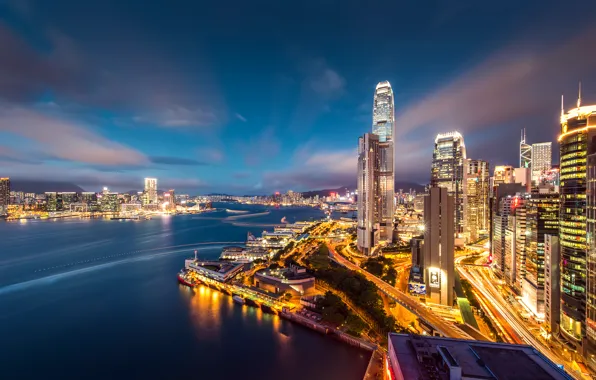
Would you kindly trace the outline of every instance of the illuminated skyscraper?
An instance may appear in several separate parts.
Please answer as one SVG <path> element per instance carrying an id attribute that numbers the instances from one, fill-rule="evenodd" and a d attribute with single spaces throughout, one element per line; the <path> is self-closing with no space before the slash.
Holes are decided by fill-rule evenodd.
<path id="1" fill-rule="evenodd" d="M 465 218 L 470 241 L 477 241 L 479 236 L 479 231 L 487 232 L 490 228 L 489 191 L 489 165 L 488 161 L 465 159 L 466 197 Z"/>
<path id="2" fill-rule="evenodd" d="M 541 174 L 551 169 L 552 167 L 552 142 L 546 142 L 544 143 L 540 143 L 532 144 L 532 180 L 537 183 L 539 182 Z"/>
<path id="3" fill-rule="evenodd" d="M 10 179 L 7 177 L 3 178 L 0 178 L 0 214 L 3 214 L 5 211 L 10 202 Z"/>
<path id="4" fill-rule="evenodd" d="M 494 167 L 493 183 L 495 186 L 499 184 L 509 184 L 514 183 L 514 169 L 512 166 L 504 165 L 500 165 Z"/>
<path id="5" fill-rule="evenodd" d="M 370 255 L 373 249 L 378 242 L 380 230 L 379 221 L 380 198 L 379 193 L 380 189 L 378 180 L 380 164 L 379 139 L 377 135 L 368 133 L 359 138 L 358 159 L 358 212 L 357 243 L 359 250 L 368 255 Z"/>
<path id="6" fill-rule="evenodd" d="M 144 191 L 143 204 L 148 205 L 150 204 L 157 205 L 158 201 L 157 190 L 157 179 L 153 178 L 145 178 L 144 181 L 145 182 Z"/>
<path id="7" fill-rule="evenodd" d="M 520 168 L 525 168 L 531 170 L 532 156 L 532 146 L 526 143 L 526 138 L 525 127 L 522 132 L 520 143 Z"/>
<path id="8" fill-rule="evenodd" d="M 464 172 L 464 161 L 466 158 L 466 151 L 463 136 L 458 132 L 451 132 L 449 133 L 440 134 L 436 136 L 431 169 L 431 186 L 436 187 L 442 187 L 447 189 L 449 195 L 453 196 L 455 204 L 455 231 L 458 235 L 462 234 L 466 231 L 464 213 L 465 203 L 464 192 L 465 181 Z"/>
<path id="9" fill-rule="evenodd" d="M 373 105 L 373 120 L 372 133 L 378 137 L 379 145 L 379 154 L 380 164 L 378 176 L 380 203 L 379 215 L 380 229 L 380 239 L 392 243 L 393 235 L 394 197 L 394 143 L 393 139 L 394 135 L 394 98 L 391 86 L 388 81 L 384 81 L 377 84 L 374 96 Z"/>
<path id="10" fill-rule="evenodd" d="M 581 107 L 580 97 L 577 107 L 567 113 L 561 112 L 561 133 L 558 138 L 560 149 L 560 201 L 559 240 L 561 259 L 561 308 L 560 329 L 562 335 L 579 347 L 586 348 L 582 342 L 587 341 L 588 350 L 594 352 L 592 348 L 596 346 L 596 285 L 594 281 L 596 277 L 596 261 L 590 253 L 594 246 L 594 238 L 588 234 L 588 226 L 593 224 L 594 212 L 593 195 L 587 192 L 593 187 L 595 171 L 587 169 L 589 157 L 596 153 L 596 105 Z"/>

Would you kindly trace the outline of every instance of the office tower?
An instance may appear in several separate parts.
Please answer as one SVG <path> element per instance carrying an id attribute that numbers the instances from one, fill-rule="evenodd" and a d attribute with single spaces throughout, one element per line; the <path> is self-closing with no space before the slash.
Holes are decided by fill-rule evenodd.
<path id="1" fill-rule="evenodd" d="M 380 197 L 379 195 L 380 189 L 378 181 L 378 175 L 380 168 L 379 136 L 368 133 L 359 138 L 358 177 L 358 213 L 357 244 L 359 249 L 366 255 L 370 255 L 378 242 L 380 230 L 379 221 Z"/>
<path id="2" fill-rule="evenodd" d="M 7 177 L 3 177 L 5 178 L 0 178 L 0 214 L 3 214 L 5 211 L 10 202 L 10 179 Z"/>
<path id="3" fill-rule="evenodd" d="M 464 161 L 466 158 L 466 151 L 463 136 L 458 132 L 451 132 L 449 133 L 440 134 L 436 136 L 431 169 L 431 186 L 446 188 L 449 194 L 454 197 L 455 211 L 454 215 L 455 227 L 455 231 L 459 236 L 465 232 L 464 203 L 464 188 L 465 184 L 464 171 Z"/>
<path id="4" fill-rule="evenodd" d="M 380 166 L 378 175 L 380 204 L 379 214 L 380 222 L 380 237 L 383 241 L 392 242 L 393 237 L 394 199 L 394 130 L 394 100 L 392 88 L 388 81 L 384 81 L 377 84 L 374 96 L 373 105 L 373 120 L 372 133 L 378 137 L 379 147 Z"/>
<path id="5" fill-rule="evenodd" d="M 559 239 L 558 234 L 544 236 L 544 292 L 545 324 L 550 334 L 557 333 L 560 319 L 560 264 Z"/>
<path id="6" fill-rule="evenodd" d="M 539 316 L 545 315 L 545 299 L 544 295 L 545 273 L 545 235 L 558 235 L 559 211 L 559 195 L 555 193 L 546 194 L 534 193 L 526 197 L 525 205 L 526 215 L 525 260 L 525 274 L 521 286 L 522 300 L 530 309 L 535 314 Z"/>
<path id="7" fill-rule="evenodd" d="M 489 209 L 489 164 L 487 161 L 466 159 L 465 161 L 466 195 L 466 199 L 465 218 L 467 222 L 467 226 L 469 237 L 471 242 L 477 241 L 479 237 L 479 232 L 486 232 L 489 228 L 489 220 L 490 216 Z"/>
<path id="8" fill-rule="evenodd" d="M 106 188 L 101 195 L 100 204 L 100 210 L 103 212 L 118 212 L 120 208 L 120 203 L 118 199 L 118 193 L 114 192 L 109 192 Z"/>
<path id="9" fill-rule="evenodd" d="M 578 107 L 571 110 L 565 114 L 562 109 L 561 122 L 561 133 L 558 138 L 560 149 L 560 197 L 561 201 L 559 225 L 559 241 L 561 260 L 561 309 L 560 334 L 579 348 L 584 348 L 581 341 L 586 339 L 588 347 L 594 344 L 596 334 L 596 319 L 587 319 L 586 310 L 586 304 L 594 301 L 594 294 L 587 294 L 586 286 L 587 267 L 595 264 L 587 255 L 588 251 L 587 236 L 587 204 L 586 200 L 587 184 L 591 180 L 586 169 L 588 156 L 596 152 L 596 106 L 590 106 L 582 107 L 578 98 Z"/>
<path id="10" fill-rule="evenodd" d="M 94 212 L 99 211 L 99 207 L 97 195 L 95 192 L 82 192 L 81 195 L 81 202 L 87 206 L 87 210 L 91 212 Z"/>
<path id="11" fill-rule="evenodd" d="M 46 210 L 49 212 L 53 212 L 58 211 L 58 206 L 57 193 L 55 192 L 47 192 L 45 193 L 46 205 Z"/>
<path id="12" fill-rule="evenodd" d="M 57 209 L 61 211 L 70 211 L 71 205 L 77 203 L 78 201 L 78 194 L 75 192 L 61 192 L 57 193 Z"/>
<path id="13" fill-rule="evenodd" d="M 540 143 L 532 144 L 532 180 L 538 184 L 540 177 L 543 172 L 551 169 L 552 165 L 552 155 L 551 151 L 552 147 L 552 142 L 546 142 Z"/>
<path id="14" fill-rule="evenodd" d="M 587 174 L 586 183 L 587 187 L 586 198 L 586 227 L 587 231 L 586 236 L 587 258 L 586 268 L 587 272 L 586 293 L 587 302 L 586 303 L 587 351 L 586 357 L 589 365 L 592 369 L 596 369 L 596 337 L 594 333 L 596 329 L 596 230 L 596 146 L 591 146 L 595 150 L 589 151 L 587 158 Z M 591 120 L 590 125 L 596 126 L 596 118 Z M 566 232 L 561 226 L 561 233 Z"/>
<path id="15" fill-rule="evenodd" d="M 525 128 L 521 131 L 520 150 L 520 160 L 519 167 L 529 169 L 531 170 L 532 156 L 532 146 L 526 143 L 526 133 Z"/>
<path id="16" fill-rule="evenodd" d="M 495 253 L 494 257 L 495 261 L 501 260 L 502 274 L 506 282 L 512 286 L 518 288 L 519 279 L 523 270 L 523 261 L 525 258 L 525 253 L 523 244 L 525 241 L 525 220 L 524 197 L 519 193 L 514 196 L 508 196 L 501 199 L 499 203 L 499 208 L 498 221 L 501 223 L 495 227 L 495 235 L 498 239 L 494 242 L 495 246 Z"/>
<path id="17" fill-rule="evenodd" d="M 508 184 L 515 183 L 514 178 L 514 169 L 512 166 L 504 165 L 495 166 L 493 177 L 493 185 L 495 186 L 499 184 Z"/>
<path id="18" fill-rule="evenodd" d="M 502 276 L 505 271 L 505 259 L 507 236 L 507 231 L 513 198 L 518 194 L 525 193 L 525 188 L 518 184 L 502 184 L 495 185 L 494 194 L 490 202 L 490 216 L 491 214 L 490 238 L 491 256 L 496 269 L 497 274 Z M 512 257 L 511 248 L 511 242 L 510 240 L 508 254 Z"/>
<path id="19" fill-rule="evenodd" d="M 143 204 L 146 205 L 152 204 L 156 206 L 158 202 L 157 187 L 157 179 L 153 178 L 145 178 L 144 180 L 145 184 L 144 189 L 144 200 Z"/>
<path id="20" fill-rule="evenodd" d="M 514 275 L 512 278 L 512 286 L 519 292 L 521 292 L 522 284 L 526 274 L 526 262 L 527 226 L 527 210 L 526 208 L 529 195 L 519 196 L 520 200 L 518 207 L 514 211 L 511 219 L 515 229 L 513 234 L 514 242 L 515 256 L 513 261 L 515 266 Z"/>
<path id="21" fill-rule="evenodd" d="M 531 177 L 531 170 L 528 168 L 514 168 L 513 171 L 513 183 L 518 183 L 526 187 L 526 192 L 528 192 L 528 194 L 531 190 L 531 186 L 532 182 Z"/>
<path id="22" fill-rule="evenodd" d="M 174 189 L 170 189 L 170 190 L 164 193 L 164 210 L 171 211 L 176 211 L 176 198 Z"/>
<path id="23" fill-rule="evenodd" d="M 425 223 L 423 251 L 424 276 L 427 292 L 427 299 L 431 302 L 449 306 L 453 306 L 454 278 L 454 222 L 455 204 L 454 197 L 450 195 L 447 189 L 442 187 L 431 187 L 429 196 L 425 198 L 424 225 Z"/>

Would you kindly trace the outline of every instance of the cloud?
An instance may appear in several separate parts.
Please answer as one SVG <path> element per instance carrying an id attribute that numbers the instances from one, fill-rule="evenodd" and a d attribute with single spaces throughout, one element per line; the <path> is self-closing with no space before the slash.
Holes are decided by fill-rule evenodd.
<path id="1" fill-rule="evenodd" d="M 247 122 L 247 119 L 242 115 L 238 113 L 235 113 L 236 118 L 243 122 Z"/>
<path id="2" fill-rule="evenodd" d="M 196 160 L 197 159 L 192 159 L 180 157 L 164 156 L 149 156 L 150 162 L 157 164 L 169 165 L 188 166 L 204 166 L 209 165 L 208 163 Z"/>
<path id="3" fill-rule="evenodd" d="M 119 143 L 107 139 L 83 125 L 78 124 L 72 121 L 51 116 L 17 106 L 7 105 L 0 105 L 0 131 L 19 136 L 36 145 L 37 149 L 41 152 L 59 159 L 84 163 L 102 165 L 146 165 L 149 161 L 143 153 Z"/>
<path id="4" fill-rule="evenodd" d="M 251 173 L 249 172 L 234 172 L 232 175 L 233 178 L 238 179 L 243 179 L 251 177 Z"/>
<path id="5" fill-rule="evenodd" d="M 142 124 L 153 124 L 166 127 L 195 127 L 210 126 L 216 124 L 218 121 L 218 117 L 211 111 L 206 111 L 200 108 L 190 109 L 176 105 L 175 107 L 151 112 L 133 117 L 133 121 Z"/>
<path id="6" fill-rule="evenodd" d="M 209 164 L 215 164 L 223 162 L 225 160 L 225 156 L 223 151 L 216 147 L 202 147 L 197 149 L 197 156 L 200 161 Z"/>
<path id="7" fill-rule="evenodd" d="M 311 60 L 306 66 L 305 72 L 306 72 L 306 83 L 311 90 L 324 97 L 333 97 L 341 94 L 344 90 L 346 82 L 344 78 L 336 71 L 330 68 L 325 60 L 320 58 Z"/>
<path id="8" fill-rule="evenodd" d="M 300 191 L 329 188 L 336 188 L 342 186 L 355 186 L 357 175 L 357 150 L 353 149 L 334 151 L 326 151 L 314 153 L 305 159 L 304 153 L 304 149 L 299 148 L 296 152 L 293 166 L 286 170 L 280 171 L 268 171 L 263 174 L 262 183 L 262 187 L 271 191 L 285 191 L 289 189 Z"/>

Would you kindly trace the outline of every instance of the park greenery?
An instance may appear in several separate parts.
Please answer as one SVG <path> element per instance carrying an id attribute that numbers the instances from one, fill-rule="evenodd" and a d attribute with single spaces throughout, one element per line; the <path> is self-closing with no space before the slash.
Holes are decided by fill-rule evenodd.
<path id="1" fill-rule="evenodd" d="M 471 306 L 475 307 L 480 313 L 481 317 L 485 323 L 489 328 L 494 335 L 498 343 L 503 341 L 499 333 L 495 327 L 494 327 L 493 323 L 489 317 L 481 310 L 480 304 L 476 296 L 472 290 L 472 285 L 465 279 L 461 279 L 460 281 L 463 290 Z"/>
<path id="2" fill-rule="evenodd" d="M 337 296 L 330 292 L 327 292 L 318 302 L 317 308 L 321 311 L 323 320 L 338 326 L 345 326 L 346 332 L 355 336 L 360 336 L 367 327 L 366 323 L 358 316 L 350 312 L 345 303 Z"/>
<path id="3" fill-rule="evenodd" d="M 397 272 L 393 265 L 393 260 L 382 256 L 378 256 L 380 257 L 370 258 L 364 263 L 363 268 L 372 274 L 380 278 L 394 287 L 397 279 Z"/>

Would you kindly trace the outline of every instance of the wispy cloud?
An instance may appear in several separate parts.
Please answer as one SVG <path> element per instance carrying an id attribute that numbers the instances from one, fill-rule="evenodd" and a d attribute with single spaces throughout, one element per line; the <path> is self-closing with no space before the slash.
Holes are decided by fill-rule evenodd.
<path id="1" fill-rule="evenodd" d="M 41 152 L 54 157 L 65 160 L 91 164 L 106 165 L 143 165 L 149 162 L 148 158 L 142 153 L 132 148 L 110 140 L 100 135 L 87 126 L 78 124 L 74 121 L 58 118 L 20 107 L 9 105 L 0 105 L 0 132 L 8 133 L 19 136 L 28 140 Z"/>
<path id="2" fill-rule="evenodd" d="M 210 164 L 205 162 L 194 159 L 185 158 L 181 157 L 163 156 L 150 156 L 149 158 L 152 163 L 158 164 L 178 166 L 205 166 Z"/>
<path id="3" fill-rule="evenodd" d="M 235 117 L 239 120 L 243 122 L 247 122 L 247 119 L 242 115 L 238 113 L 235 113 Z"/>
<path id="4" fill-rule="evenodd" d="M 133 117 L 134 121 L 141 124 L 152 124 L 167 127 L 197 127 L 210 126 L 216 124 L 218 121 L 216 114 L 211 111 L 206 111 L 200 108 L 190 109 L 179 106 L 155 111 L 148 112 L 144 114 Z"/>
<path id="5" fill-rule="evenodd" d="M 310 60 L 305 66 L 306 77 L 305 82 L 311 90 L 320 95 L 326 97 L 333 97 L 342 94 L 345 88 L 346 80 L 335 70 L 329 67 L 325 59 L 319 58 Z"/>
<path id="6" fill-rule="evenodd" d="M 281 142 L 276 135 L 273 127 L 267 127 L 258 134 L 239 144 L 239 149 L 244 157 L 244 162 L 248 165 L 253 166 L 258 165 L 265 160 L 274 158 L 281 152 Z"/>

